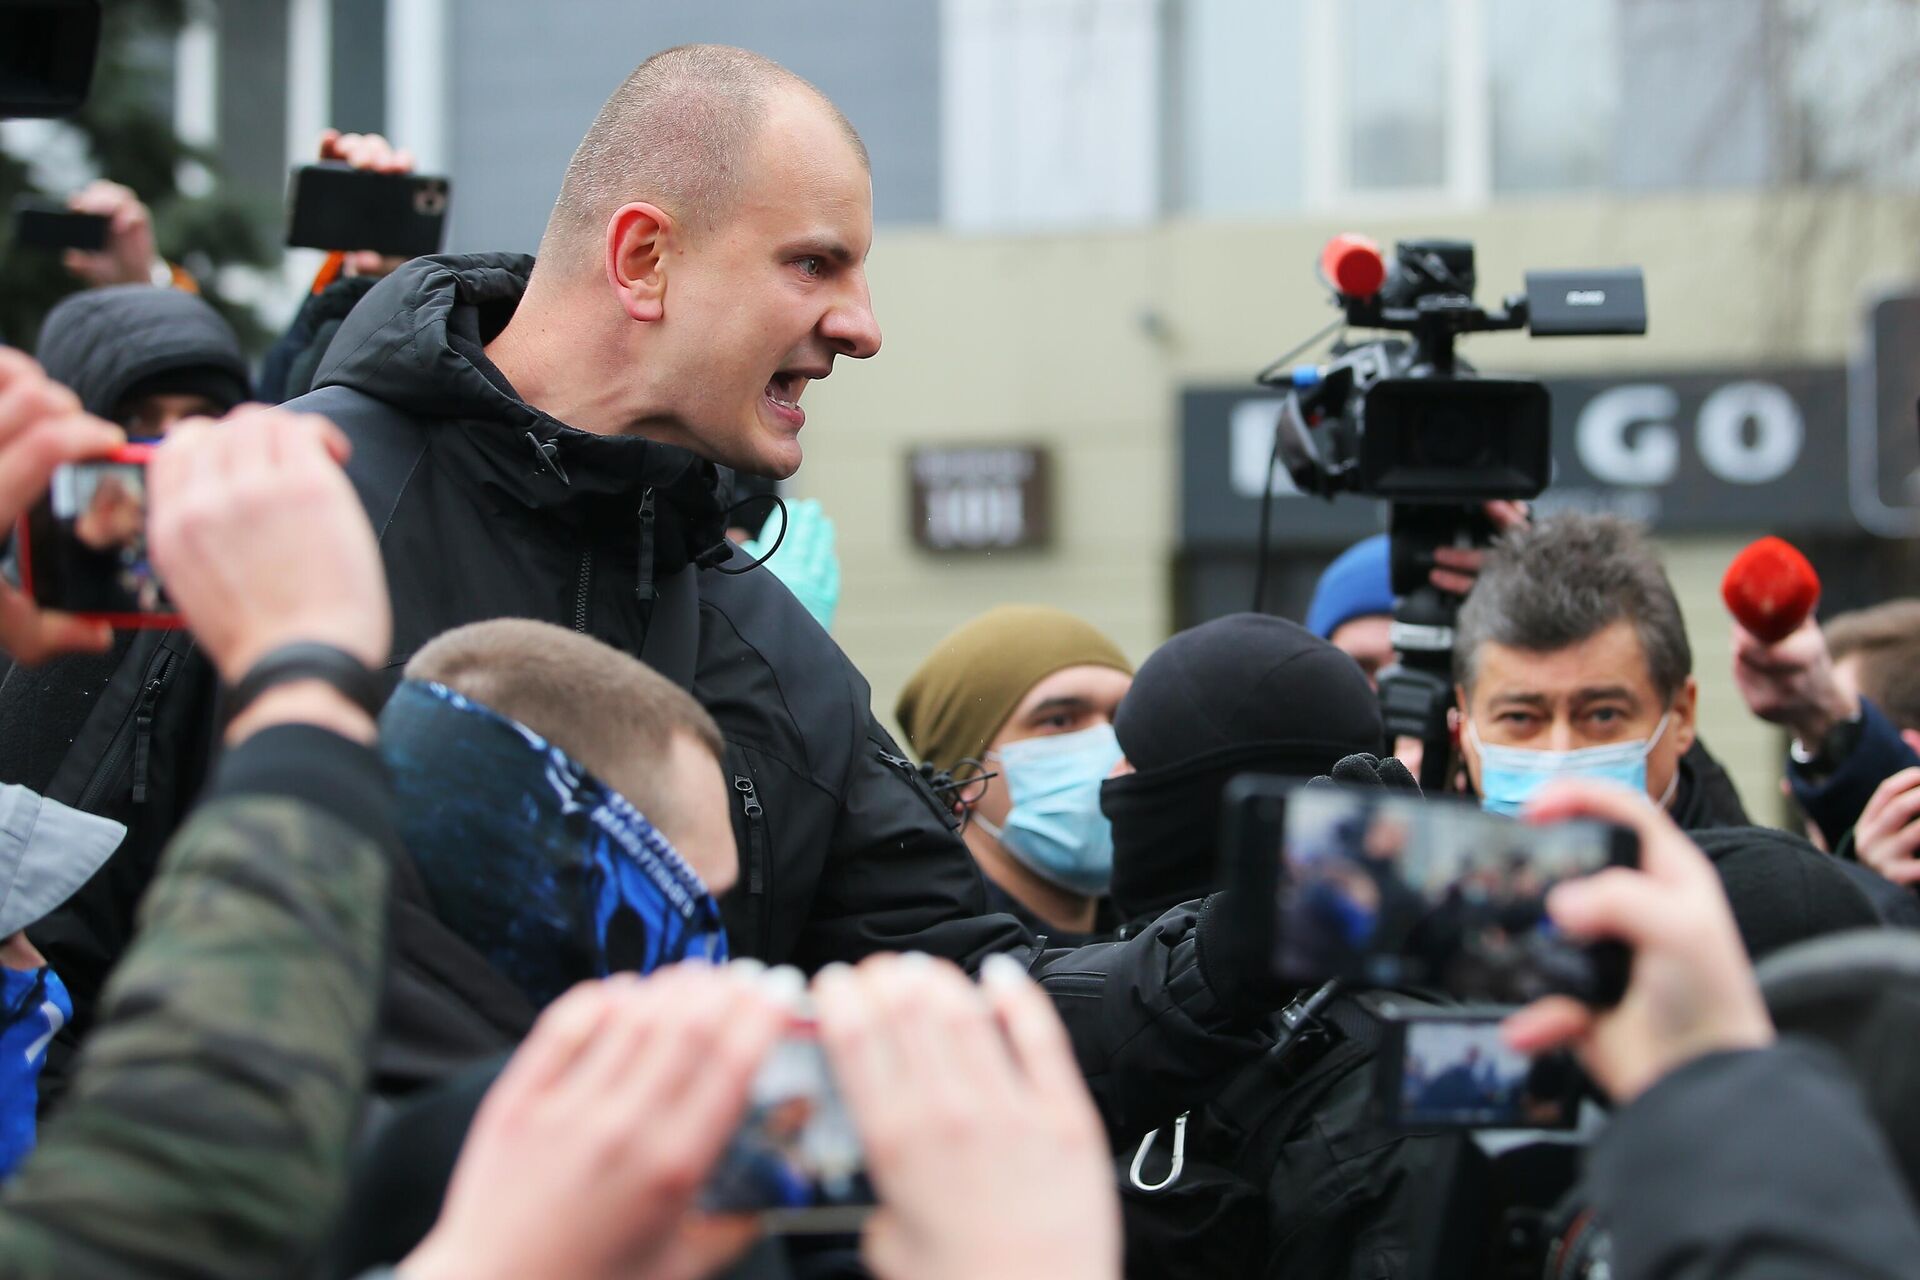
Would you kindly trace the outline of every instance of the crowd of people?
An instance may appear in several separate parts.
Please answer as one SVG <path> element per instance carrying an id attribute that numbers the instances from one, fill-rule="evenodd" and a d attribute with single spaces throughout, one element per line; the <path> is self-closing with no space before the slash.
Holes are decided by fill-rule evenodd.
<path id="1" fill-rule="evenodd" d="M 133 193 L 97 184 L 74 203 L 113 218 L 109 248 L 68 259 L 86 286 L 50 312 L 32 357 L 0 348 L 0 529 L 38 503 L 60 467 L 148 438 L 146 548 L 181 627 L 117 631 L 0 583 L 0 976 L 0 1277 L 944 1277 L 1461 1276 L 1512 1274 L 1515 1223 L 1542 1225 L 1542 1266 L 1580 1255 L 1615 1277 L 1907 1276 L 1920 1246 L 1904 1133 L 1884 1122 L 1885 1080 L 1843 1046 L 1777 1031 L 1755 966 L 1837 933 L 1895 940 L 1920 920 L 1920 601 L 1805 624 L 1776 643 L 1738 633 L 1734 675 L 1752 714 L 1794 734 L 1785 771 L 1806 832 L 1757 827 L 1702 739 L 1691 641 L 1655 549 L 1627 522 L 1496 504 L 1492 547 L 1443 550 L 1432 583 L 1462 597 L 1454 649 L 1461 792 L 1534 824 L 1586 816 L 1633 832 L 1639 861 L 1555 885 L 1544 906 L 1561 935 L 1630 949 L 1625 996 L 1604 1008 L 1552 994 L 1505 1017 L 1502 1056 L 1572 1052 L 1589 1096 L 1570 1162 L 1543 1171 L 1456 1127 L 1394 1125 L 1374 1104 L 1381 1035 L 1368 990 L 1282 981 L 1263 903 L 1222 872 L 1223 790 L 1248 772 L 1417 795 L 1408 747 L 1387 740 L 1374 677 L 1395 662 L 1385 539 L 1360 544 L 1328 570 L 1305 621 L 1236 614 L 1175 634 L 1137 666 L 1090 623 L 1043 604 L 992 607 L 937 644 L 899 695 L 896 744 L 829 628 L 840 588 L 830 524 L 814 506 L 778 537 L 740 523 L 736 494 L 800 470 L 808 384 L 882 349 L 864 267 L 873 238 L 868 152 L 818 89 L 751 52 L 691 45 L 650 57 L 611 96 L 569 164 L 537 256 L 346 257 L 256 372 L 221 318 L 155 250 Z M 708 1200 L 771 1055 L 798 1035 L 816 1039 L 861 1149 L 872 1212 L 834 1232 L 779 1235 Z M 322 155 L 388 173 L 411 166 L 384 138 L 327 134 Z"/>

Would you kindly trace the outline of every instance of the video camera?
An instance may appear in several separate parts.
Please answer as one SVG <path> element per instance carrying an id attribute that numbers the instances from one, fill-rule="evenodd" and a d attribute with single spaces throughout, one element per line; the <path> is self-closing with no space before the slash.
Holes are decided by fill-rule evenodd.
<path id="1" fill-rule="evenodd" d="M 1452 697 L 1451 652 L 1458 599 L 1429 585 L 1435 549 L 1442 546 L 1485 546 L 1494 536 L 1483 503 L 1536 498 L 1551 480 L 1550 404 L 1546 388 L 1533 380 L 1482 378 L 1454 352 L 1458 337 L 1477 332 L 1524 330 L 1537 337 L 1645 334 L 1647 321 L 1643 278 L 1639 268 L 1528 272 L 1525 293 L 1508 296 L 1497 311 L 1476 304 L 1474 248 L 1466 240 L 1409 240 L 1396 245 L 1392 269 L 1372 241 L 1351 234 L 1335 237 L 1323 251 L 1319 269 L 1343 315 L 1331 328 L 1362 328 L 1408 334 L 1358 343 L 1336 340 L 1330 363 L 1284 369 L 1285 356 L 1260 375 L 1261 383 L 1286 388 L 1269 468 L 1283 464 L 1299 491 L 1329 498 L 1346 492 L 1390 501 L 1392 588 L 1396 597 L 1393 642 L 1403 661 L 1381 678 L 1382 707 L 1389 734 L 1423 739 L 1422 787 L 1435 789 L 1446 781 L 1451 746 L 1445 716 Z M 1260 554 L 1263 586 L 1267 521 L 1263 510 Z"/>

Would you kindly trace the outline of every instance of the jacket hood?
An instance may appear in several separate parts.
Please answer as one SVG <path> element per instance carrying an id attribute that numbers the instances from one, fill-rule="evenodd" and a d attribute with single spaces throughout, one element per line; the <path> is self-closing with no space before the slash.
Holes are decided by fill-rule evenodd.
<path id="1" fill-rule="evenodd" d="M 224 318 L 203 298 L 174 289 L 139 284 L 87 290 L 67 297 L 48 313 L 40 332 L 35 354 L 48 374 L 74 391 L 89 413 L 112 419 L 122 399 L 138 384 L 158 376 L 190 370 L 211 370 L 245 397 L 250 393 L 249 371 L 236 334 Z"/>
<path id="2" fill-rule="evenodd" d="M 380 400 L 436 430 L 435 461 L 462 473 L 502 502 L 627 531 L 638 529 L 634 513 L 650 490 L 659 508 L 653 539 L 657 570 L 664 575 L 691 561 L 719 564 L 732 549 L 724 537 L 723 500 L 727 485 L 720 468 L 684 449 L 629 436 L 602 435 L 571 427 L 524 401 L 485 353 L 485 345 L 504 328 L 524 293 L 534 260 L 523 254 L 482 254 L 414 258 L 369 291 L 342 323 L 315 375 L 314 387 L 344 386 Z"/>

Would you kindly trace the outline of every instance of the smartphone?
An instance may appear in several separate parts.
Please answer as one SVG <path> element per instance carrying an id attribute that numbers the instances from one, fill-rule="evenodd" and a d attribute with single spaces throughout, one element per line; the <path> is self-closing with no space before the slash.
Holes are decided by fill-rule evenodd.
<path id="1" fill-rule="evenodd" d="M 1384 1119 L 1396 1128 L 1567 1129 L 1576 1125 L 1583 1088 L 1581 1072 L 1564 1052 L 1531 1057 L 1507 1047 L 1500 1034 L 1501 1011 L 1413 1009 L 1389 1004 L 1381 1007 L 1382 1037 L 1374 1065 L 1375 1101 Z"/>
<path id="2" fill-rule="evenodd" d="M 47 496 L 20 519 L 16 539 L 16 563 L 20 587 L 40 605 L 107 622 L 118 628 L 169 628 L 181 625 L 149 558 L 147 542 L 147 465 L 153 446 L 133 443 L 97 459 L 63 465 L 54 472 Z"/>
<path id="3" fill-rule="evenodd" d="M 16 203 L 14 211 L 13 243 L 16 247 L 49 250 L 74 249 L 99 252 L 107 247 L 112 219 L 104 215 L 76 212 L 64 208 L 31 201 Z"/>
<path id="4" fill-rule="evenodd" d="M 0 119 L 65 116 L 81 108 L 88 94 L 97 58 L 102 16 L 100 0 L 0 0 Z"/>
<path id="5" fill-rule="evenodd" d="M 1281 779 L 1245 776 L 1228 785 L 1229 880 L 1270 905 L 1262 921 L 1241 924 L 1270 935 L 1275 976 L 1290 985 L 1311 986 L 1337 977 L 1369 987 L 1426 988 L 1457 1000 L 1518 1005 L 1550 993 L 1568 994 L 1596 1006 L 1615 1003 L 1625 988 L 1629 956 L 1623 943 L 1578 944 L 1563 936 L 1545 913 L 1545 895 L 1556 883 L 1611 867 L 1638 865 L 1638 841 L 1630 830 L 1584 819 L 1545 825 L 1526 824 L 1452 800 L 1428 800 L 1372 789 L 1301 785 Z"/>
<path id="6" fill-rule="evenodd" d="M 840 1096 L 812 1020 L 800 1016 L 764 1062 L 751 1088 L 747 1115 L 722 1156 L 701 1196 L 701 1208 L 711 1214 L 754 1214 L 767 1231 L 787 1234 L 855 1232 L 874 1207 L 874 1193 L 864 1171 L 864 1156 L 853 1121 Z"/>
<path id="7" fill-rule="evenodd" d="M 372 251 L 395 257 L 416 257 L 441 251 L 452 189 L 448 178 L 411 174 L 388 174 L 357 170 L 338 162 L 325 162 L 296 169 L 291 177 L 287 245 L 333 251 Z"/>

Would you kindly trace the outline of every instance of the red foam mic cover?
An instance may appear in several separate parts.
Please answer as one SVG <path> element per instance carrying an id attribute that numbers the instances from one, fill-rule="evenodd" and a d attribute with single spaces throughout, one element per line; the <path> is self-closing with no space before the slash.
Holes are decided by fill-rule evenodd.
<path id="1" fill-rule="evenodd" d="M 1378 292 L 1385 280 L 1387 272 L 1383 257 L 1377 245 L 1366 237 L 1352 233 L 1343 233 L 1328 241 L 1322 252 L 1321 267 L 1325 276 L 1343 296 L 1363 299 L 1370 298 Z"/>
<path id="2" fill-rule="evenodd" d="M 1813 610 L 1821 589 L 1814 567 L 1797 548 L 1779 538 L 1768 535 L 1747 546 L 1733 559 L 1722 582 L 1722 597 L 1728 609 L 1744 628 L 1767 643 L 1776 643 L 1797 629 Z"/>

